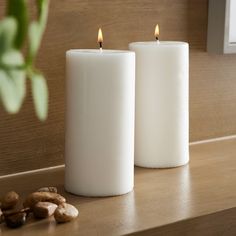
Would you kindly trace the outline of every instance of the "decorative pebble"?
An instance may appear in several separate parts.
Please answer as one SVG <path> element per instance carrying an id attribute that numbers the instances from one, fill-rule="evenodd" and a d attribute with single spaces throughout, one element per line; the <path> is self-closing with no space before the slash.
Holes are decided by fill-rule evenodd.
<path id="1" fill-rule="evenodd" d="M 4 197 L 2 198 L 1 203 L 1 208 L 2 210 L 7 209 L 9 209 L 15 207 L 19 200 L 19 196 L 16 192 L 12 191 L 11 191 L 7 193 L 6 193 Z"/>
<path id="2" fill-rule="evenodd" d="M 49 202 L 39 202 L 34 206 L 33 211 L 35 218 L 46 218 L 54 214 L 55 211 L 57 207 L 57 205 L 53 203 Z"/>
<path id="3" fill-rule="evenodd" d="M 4 216 L 9 216 L 14 215 L 20 213 L 24 213 L 29 214 L 31 210 L 30 208 L 20 208 L 22 209 L 17 208 L 13 208 L 13 209 L 4 210 L 3 213 Z"/>
<path id="4" fill-rule="evenodd" d="M 67 203 L 62 203 L 64 204 L 59 205 L 56 210 L 55 209 L 54 216 L 55 220 L 59 223 L 63 223 L 68 222 L 74 219 L 78 216 L 79 213 L 77 209 L 72 205 Z"/>
<path id="5" fill-rule="evenodd" d="M 39 189 L 38 188 L 37 192 L 50 192 L 57 193 L 58 192 L 56 187 L 43 187 Z"/>
<path id="6" fill-rule="evenodd" d="M 8 227 L 13 228 L 17 228 L 25 224 L 28 214 L 33 213 L 36 218 L 45 218 L 49 217 L 53 215 L 57 223 L 63 223 L 68 222 L 74 219 L 78 216 L 79 212 L 73 205 L 66 203 L 66 199 L 64 197 L 57 193 L 57 187 L 42 187 L 35 192 L 31 193 L 25 200 L 23 204 L 24 208 L 21 208 L 19 201 L 19 196 L 16 192 L 12 191 L 8 192 L 2 199 L 1 197 L 0 206 L 0 223 L 5 222 Z"/>
<path id="7" fill-rule="evenodd" d="M 60 194 L 49 192 L 33 192 L 35 193 L 31 193 L 26 199 L 24 203 L 24 207 L 30 207 L 32 210 L 34 206 L 35 205 L 39 202 L 47 202 L 56 203 L 54 204 L 59 205 L 67 201 L 66 200 L 63 196 L 60 195 Z"/>
<path id="8" fill-rule="evenodd" d="M 4 220 L 4 218 L 2 210 L 0 208 L 0 222 L 1 224 Z"/>
<path id="9" fill-rule="evenodd" d="M 5 221 L 7 226 L 11 228 L 17 228 L 23 225 L 26 221 L 26 216 L 27 214 L 23 212 L 24 213 L 18 213 L 13 215 L 7 216 L 5 216 Z"/>

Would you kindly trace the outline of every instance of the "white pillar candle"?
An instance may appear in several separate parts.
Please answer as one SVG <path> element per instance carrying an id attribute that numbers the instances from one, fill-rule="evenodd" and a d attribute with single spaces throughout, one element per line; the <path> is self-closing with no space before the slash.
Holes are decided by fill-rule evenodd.
<path id="1" fill-rule="evenodd" d="M 163 42 L 156 41 L 152 42 L 138 42 L 129 44 L 129 48 L 136 53 L 136 99 L 135 132 L 135 165 L 144 167 L 155 168 L 166 168 L 179 166 L 188 163 L 189 159 L 189 116 L 188 95 L 189 55 L 188 43 L 182 42 Z"/>
<path id="2" fill-rule="evenodd" d="M 67 68 L 67 94 L 66 129 L 65 166 L 65 186 L 66 190 L 77 195 L 92 196 L 108 196 L 125 194 L 129 192 L 133 189 L 134 143 L 134 114 L 135 92 L 135 56 L 134 52 L 127 51 L 107 50 L 70 50 L 66 52 Z"/>

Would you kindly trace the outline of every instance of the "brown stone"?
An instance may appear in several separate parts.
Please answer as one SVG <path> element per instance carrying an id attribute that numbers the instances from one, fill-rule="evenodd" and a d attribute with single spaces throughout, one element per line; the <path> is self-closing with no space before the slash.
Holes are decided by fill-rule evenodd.
<path id="1" fill-rule="evenodd" d="M 23 212 L 24 213 L 19 213 L 9 216 L 5 216 L 5 221 L 7 226 L 11 228 L 17 228 L 21 226 L 26 222 L 26 218 L 27 214 Z"/>
<path id="2" fill-rule="evenodd" d="M 57 207 L 57 205 L 53 203 L 49 202 L 39 202 L 33 207 L 33 211 L 35 218 L 46 218 L 54 214 L 55 211 Z"/>
<path id="3" fill-rule="evenodd" d="M 19 200 L 19 196 L 16 192 L 12 191 L 11 191 L 7 193 L 6 193 L 4 197 L 2 198 L 1 202 L 1 206 L 2 210 L 7 209 L 9 209 L 15 207 Z"/>
<path id="4" fill-rule="evenodd" d="M 29 214 L 31 210 L 31 209 L 27 207 L 28 208 L 20 208 L 19 207 L 15 208 L 6 210 L 3 211 L 3 215 L 7 217 L 8 216 L 14 215 L 18 213 L 24 213 Z"/>
<path id="5" fill-rule="evenodd" d="M 67 203 L 62 203 L 64 204 L 59 205 L 55 211 L 54 213 L 54 217 L 58 224 L 59 223 L 63 223 L 68 222 L 74 219 L 78 216 L 79 213 L 77 209 L 72 205 Z"/>
<path id="6" fill-rule="evenodd" d="M 57 193 L 57 188 L 55 187 L 43 187 L 39 189 L 38 188 L 37 192 L 50 192 Z"/>
<path id="7" fill-rule="evenodd" d="M 58 205 L 62 204 L 62 203 L 66 202 L 66 199 L 62 196 L 56 193 L 48 192 L 36 192 L 29 194 L 24 203 L 24 207 L 30 207 L 31 209 L 39 202 L 50 202 L 55 204 Z"/>
<path id="8" fill-rule="evenodd" d="M 0 208 L 0 222 L 1 224 L 4 220 L 4 216 L 2 210 Z"/>

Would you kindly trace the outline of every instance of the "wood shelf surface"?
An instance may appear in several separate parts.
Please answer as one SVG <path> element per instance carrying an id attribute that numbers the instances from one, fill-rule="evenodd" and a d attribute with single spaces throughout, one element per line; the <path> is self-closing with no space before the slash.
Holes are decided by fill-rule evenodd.
<path id="1" fill-rule="evenodd" d="M 199 144 L 190 146 L 190 161 L 189 165 L 177 168 L 169 169 L 155 169 L 135 168 L 135 187 L 133 192 L 122 196 L 105 198 L 85 198 L 72 195 L 64 192 L 63 181 L 64 183 L 64 168 L 51 169 L 32 173 L 0 178 L 0 194 L 10 190 L 14 190 L 18 192 L 23 196 L 43 186 L 57 186 L 60 193 L 66 197 L 68 201 L 78 207 L 80 213 L 79 217 L 75 221 L 65 224 L 57 225 L 52 218 L 45 220 L 36 221 L 32 219 L 26 225 L 19 229 L 14 230 L 8 229 L 2 223 L 0 227 L 0 234 L 9 236 L 12 235 L 24 236 L 33 235 L 111 235 L 138 234 L 143 235 L 162 235 L 168 233 L 168 235 L 178 235 L 178 232 L 191 232 L 193 236 L 195 231 L 201 233 L 210 230 L 208 233 L 227 233 L 223 235 L 236 235 L 236 185 L 236 137 L 232 139 Z"/>

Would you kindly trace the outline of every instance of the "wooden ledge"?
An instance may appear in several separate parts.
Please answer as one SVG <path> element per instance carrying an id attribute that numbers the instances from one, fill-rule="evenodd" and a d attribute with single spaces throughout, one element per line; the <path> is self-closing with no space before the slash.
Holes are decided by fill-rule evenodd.
<path id="1" fill-rule="evenodd" d="M 231 139 L 194 145 L 190 146 L 190 150 L 191 160 L 189 165 L 178 168 L 161 170 L 153 169 L 135 168 L 135 188 L 133 192 L 123 196 L 104 198 L 84 198 L 65 193 L 63 187 L 64 169 L 62 168 L 41 171 L 33 173 L 14 176 L 0 179 L 1 194 L 12 189 L 18 192 L 23 196 L 42 186 L 57 186 L 60 193 L 66 197 L 68 201 L 77 206 L 80 212 L 78 219 L 70 223 L 57 226 L 53 219 L 36 221 L 32 220 L 22 228 L 14 230 L 7 229 L 2 223 L 0 227 L 0 234 L 24 236 L 33 235 L 58 235 L 56 236 L 72 235 L 122 235 L 126 234 L 147 235 L 177 235 L 191 232 L 191 235 L 213 235 L 215 234 L 236 235 L 236 138 Z"/>

